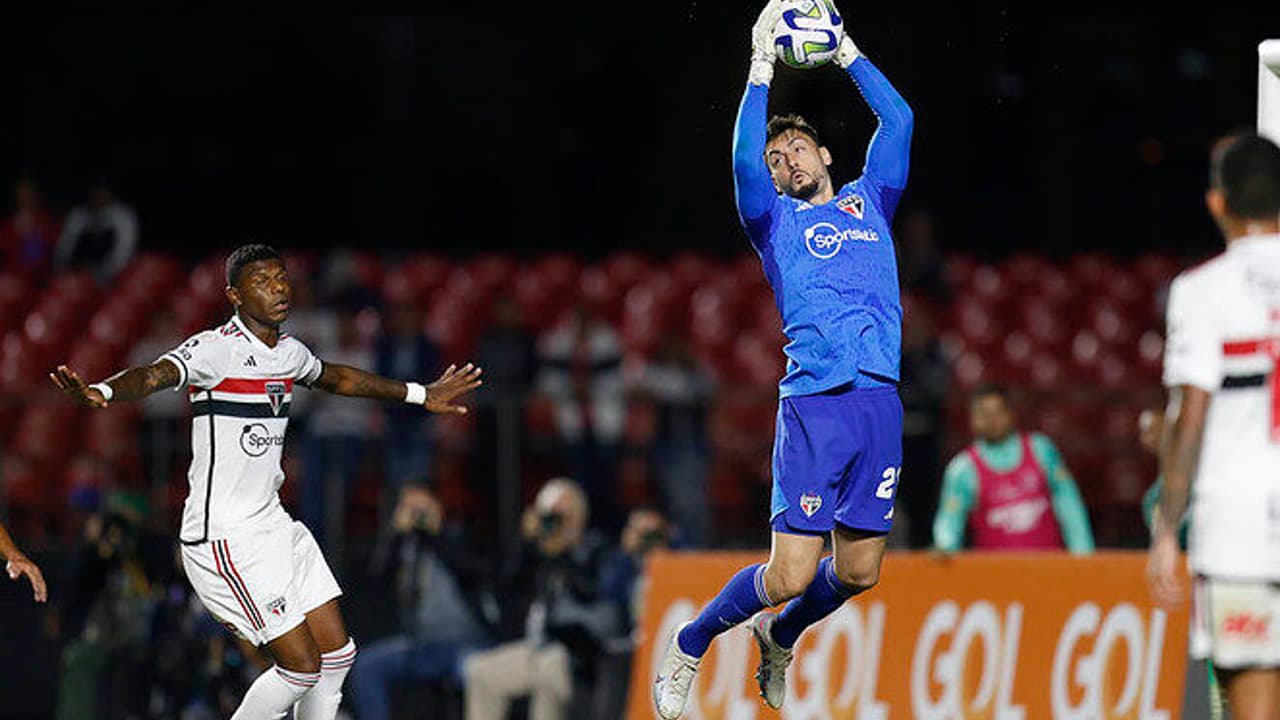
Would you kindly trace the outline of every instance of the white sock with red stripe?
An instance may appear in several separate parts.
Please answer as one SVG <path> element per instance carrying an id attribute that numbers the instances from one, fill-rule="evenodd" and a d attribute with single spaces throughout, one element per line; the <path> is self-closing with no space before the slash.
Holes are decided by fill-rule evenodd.
<path id="1" fill-rule="evenodd" d="M 340 649 L 321 654 L 321 668 L 320 679 L 312 691 L 303 696 L 295 706 L 295 720 L 335 720 L 342 697 L 342 687 L 346 677 L 356 658 L 357 650 L 353 639 L 349 638 L 347 643 Z"/>
<path id="2" fill-rule="evenodd" d="M 284 717 L 289 709 L 320 682 L 322 674 L 291 671 L 277 666 L 273 666 L 261 674 L 249 688 L 236 712 L 232 715 L 231 720 L 277 720 Z"/>

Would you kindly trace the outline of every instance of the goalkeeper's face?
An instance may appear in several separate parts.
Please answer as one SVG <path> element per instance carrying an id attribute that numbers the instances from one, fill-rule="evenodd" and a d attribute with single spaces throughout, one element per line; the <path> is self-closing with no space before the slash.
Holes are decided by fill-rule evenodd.
<path id="1" fill-rule="evenodd" d="M 776 137 L 766 145 L 765 155 L 775 186 L 781 192 L 798 199 L 809 200 L 829 189 L 831 185 L 829 166 L 832 161 L 829 151 L 824 147 L 818 146 L 811 136 L 798 130 L 787 130 Z"/>

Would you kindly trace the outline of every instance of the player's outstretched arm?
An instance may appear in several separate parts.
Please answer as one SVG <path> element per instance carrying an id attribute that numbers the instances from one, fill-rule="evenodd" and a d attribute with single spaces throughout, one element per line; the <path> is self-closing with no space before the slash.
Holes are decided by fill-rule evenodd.
<path id="1" fill-rule="evenodd" d="M 767 215 L 777 199 L 777 193 L 764 158 L 767 123 L 768 88 L 772 78 L 776 56 L 774 45 L 774 30 L 782 11 L 781 0 L 771 0 L 760 13 L 752 31 L 752 52 L 748 83 L 739 108 L 733 139 L 733 168 L 735 184 L 735 200 L 741 220 L 750 229 Z"/>
<path id="2" fill-rule="evenodd" d="M 334 363 L 325 363 L 322 372 L 311 387 L 339 395 L 401 401 L 421 405 L 427 410 L 434 413 L 464 414 L 468 411 L 465 406 L 452 404 L 456 398 L 481 386 L 482 370 L 470 363 L 461 368 L 453 364 L 435 381 L 427 385 L 390 379 L 352 367 Z"/>
<path id="3" fill-rule="evenodd" d="M 3 525 L 0 525 L 0 556 L 6 560 L 6 572 L 11 580 L 15 580 L 21 576 L 26 576 L 32 586 L 35 601 L 43 603 L 47 600 L 47 589 L 45 581 L 39 567 L 23 554 L 16 546 Z"/>
<path id="4" fill-rule="evenodd" d="M 878 68 L 862 54 L 849 36 L 844 35 L 836 60 L 855 82 L 862 96 L 878 120 L 878 126 L 868 147 L 865 171 L 887 188 L 900 191 L 906 187 L 909 169 L 910 146 L 914 123 L 913 112 L 905 100 Z"/>
<path id="5" fill-rule="evenodd" d="M 76 371 L 65 365 L 59 365 L 49 376 L 54 385 L 64 393 L 81 403 L 90 407 L 103 408 L 111 402 L 137 400 L 163 389 L 175 387 L 180 383 L 181 375 L 178 366 L 169 360 L 161 360 L 149 366 L 127 369 L 101 382 L 90 385 L 86 384 Z"/>

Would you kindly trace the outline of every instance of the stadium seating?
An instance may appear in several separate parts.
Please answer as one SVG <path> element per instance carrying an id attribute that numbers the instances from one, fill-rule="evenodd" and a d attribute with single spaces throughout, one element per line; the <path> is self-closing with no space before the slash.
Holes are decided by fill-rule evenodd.
<path id="1" fill-rule="evenodd" d="M 1060 444 L 1092 508 L 1104 513 L 1133 504 L 1136 491 L 1150 479 L 1152 463 L 1135 444 L 1137 412 L 1160 399 L 1161 303 L 1168 282 L 1185 264 L 1165 255 L 1147 255 L 1126 263 L 1098 254 L 1077 255 L 1063 262 L 1024 252 L 993 263 L 953 254 L 944 263 L 952 297 L 944 302 L 911 296 L 909 303 L 934 305 L 939 338 L 952 365 L 946 448 L 956 450 L 967 436 L 964 400 L 977 383 L 996 380 L 1015 387 L 1027 426 L 1046 431 Z M 490 316 L 487 308 L 498 295 L 511 294 L 534 331 L 544 331 L 580 301 L 619 327 L 629 368 L 649 358 L 669 331 L 683 334 L 719 380 L 721 390 L 710 420 L 713 449 L 712 500 L 722 520 L 746 512 L 767 488 L 775 384 L 783 372 L 782 337 L 777 309 L 754 254 L 720 260 L 690 251 L 662 261 L 634 252 L 619 252 L 590 265 L 568 253 L 525 258 L 493 253 L 455 260 L 425 253 L 385 262 L 372 253 L 343 253 L 352 277 L 386 302 L 411 302 L 422 309 L 424 326 L 441 344 L 447 359 L 469 357 Z M 87 418 L 47 392 L 45 376 L 53 363 L 64 359 L 94 380 L 122 364 L 158 303 L 173 308 L 187 333 L 209 326 L 225 315 L 224 256 L 212 256 L 188 268 L 164 254 L 147 253 L 137 257 L 105 291 L 87 273 L 58 275 L 44 285 L 13 271 L 0 272 L 0 426 L 7 451 L 4 486 L 11 503 L 29 502 L 32 472 L 64 488 L 87 477 L 109 478 L 138 471 L 136 451 L 128 436 L 136 426 L 136 414 Z M 630 501 L 654 497 L 642 451 L 625 461 L 621 495 Z M 642 449 L 652 437 L 652 407 L 637 405 L 627 417 L 627 446 Z M 84 452 L 100 461 L 91 474 L 84 463 L 67 463 L 70 437 L 84 423 Z M 289 257 L 295 283 L 310 283 L 324 259 L 301 255 Z M 551 430 L 546 408 L 534 402 L 525 416 L 534 434 Z M 444 444 L 466 445 L 470 423 L 450 423 Z M 1100 541 L 1127 542 L 1123 526 L 1100 529 Z M 466 468 L 453 467 L 445 475 L 460 475 Z"/>

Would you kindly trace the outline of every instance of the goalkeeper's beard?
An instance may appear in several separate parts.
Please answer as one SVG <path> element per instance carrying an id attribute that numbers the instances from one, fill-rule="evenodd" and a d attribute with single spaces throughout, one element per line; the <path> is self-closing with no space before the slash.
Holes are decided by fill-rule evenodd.
<path id="1" fill-rule="evenodd" d="M 820 190 L 821 181 L 815 177 L 810 180 L 809 182 L 794 186 L 787 190 L 786 194 L 796 199 L 807 201 L 811 199 Z"/>

